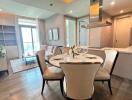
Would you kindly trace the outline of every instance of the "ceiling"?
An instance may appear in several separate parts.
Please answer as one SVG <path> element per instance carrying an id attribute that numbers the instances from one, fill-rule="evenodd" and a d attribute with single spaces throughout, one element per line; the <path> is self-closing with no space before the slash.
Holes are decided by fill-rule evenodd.
<path id="1" fill-rule="evenodd" d="M 103 0 L 103 10 L 105 11 L 112 16 L 119 15 L 120 14 L 120 10 L 124 10 L 124 13 L 131 12 L 132 12 L 132 0 L 107 0 Z M 111 6 L 110 3 L 113 1 L 115 2 L 115 5 Z"/>
<path id="2" fill-rule="evenodd" d="M 59 13 L 72 16 L 75 17 L 79 17 L 90 14 L 89 13 L 89 10 L 90 0 L 72 0 L 74 1 L 70 4 L 66 4 L 62 1 L 64 0 L 0 0 L 0 8 L 5 12 L 7 12 L 22 16 L 37 18 L 40 18 L 45 19 L 57 13 Z M 131 8 L 132 2 L 132 0 L 103 0 L 103 10 L 110 14 L 110 15 L 114 16 L 119 14 L 120 10 L 124 10 L 124 13 L 132 11 L 132 6 Z M 115 1 L 115 5 L 111 6 L 110 3 L 111 1 Z M 51 5 L 53 6 L 50 6 Z"/>

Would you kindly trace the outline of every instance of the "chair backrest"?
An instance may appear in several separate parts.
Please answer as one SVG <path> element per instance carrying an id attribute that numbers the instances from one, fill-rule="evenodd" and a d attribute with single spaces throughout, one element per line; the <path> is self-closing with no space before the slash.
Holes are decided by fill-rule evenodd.
<path id="1" fill-rule="evenodd" d="M 100 66 L 100 64 L 98 63 L 93 64 L 91 63 L 79 63 L 81 64 L 77 63 L 60 63 L 60 65 L 65 75 L 66 85 L 66 94 L 69 98 L 76 99 L 87 99 L 91 98 L 92 95 L 94 91 L 94 86 L 93 84 L 96 72 L 97 72 Z"/>
<path id="2" fill-rule="evenodd" d="M 53 53 L 55 55 L 63 54 L 62 53 L 62 51 L 60 47 L 58 46 L 54 46 Z"/>
<path id="3" fill-rule="evenodd" d="M 67 47 L 63 47 L 62 50 L 63 55 L 65 53 L 69 54 L 67 53 L 69 53 L 69 49 L 71 48 Z"/>
<path id="4" fill-rule="evenodd" d="M 45 60 L 45 51 L 43 50 L 41 50 L 37 52 L 36 55 L 39 67 L 40 67 L 41 74 L 43 75 L 45 70 L 47 69 L 47 66 Z"/>
<path id="5" fill-rule="evenodd" d="M 107 73 L 112 74 L 116 61 L 118 56 L 118 52 L 116 50 L 108 49 L 106 50 L 105 51 L 106 56 L 103 67 L 104 68 L 109 72 Z"/>
<path id="6" fill-rule="evenodd" d="M 102 57 L 103 60 L 105 60 L 105 51 L 100 49 L 89 48 L 88 51 L 89 54 L 92 54 Z"/>

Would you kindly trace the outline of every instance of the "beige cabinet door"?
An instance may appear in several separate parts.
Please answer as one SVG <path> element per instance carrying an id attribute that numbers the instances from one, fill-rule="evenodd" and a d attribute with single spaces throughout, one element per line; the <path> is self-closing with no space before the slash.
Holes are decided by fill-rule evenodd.
<path id="1" fill-rule="evenodd" d="M 6 57 L 4 57 L 2 58 L 1 56 L 0 61 L 0 71 L 8 70 Z"/>
<path id="2" fill-rule="evenodd" d="M 132 20 L 131 16 L 126 17 L 122 18 L 118 19 L 120 18 L 116 19 L 116 26 L 115 31 L 116 29 L 115 40 L 115 47 L 121 48 L 120 47 L 122 48 L 127 47 L 130 45 L 130 41 L 131 37 L 130 38 L 131 34 L 130 36 L 132 24 Z"/>

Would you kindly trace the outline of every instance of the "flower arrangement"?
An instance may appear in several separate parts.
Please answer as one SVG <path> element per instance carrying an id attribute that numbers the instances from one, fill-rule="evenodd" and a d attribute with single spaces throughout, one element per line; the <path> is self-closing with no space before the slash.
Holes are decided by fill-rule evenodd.
<path id="1" fill-rule="evenodd" d="M 75 45 L 74 45 L 70 47 L 69 54 L 71 54 L 73 58 L 74 58 L 77 53 L 77 49 Z"/>
<path id="2" fill-rule="evenodd" d="M 5 56 L 6 52 L 6 50 L 4 46 L 2 45 L 0 45 L 0 58 Z"/>

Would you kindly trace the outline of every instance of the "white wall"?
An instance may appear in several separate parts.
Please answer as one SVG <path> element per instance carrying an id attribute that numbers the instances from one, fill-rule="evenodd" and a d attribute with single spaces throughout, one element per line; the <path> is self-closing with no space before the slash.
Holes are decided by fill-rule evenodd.
<path id="1" fill-rule="evenodd" d="M 102 32 L 101 37 L 101 47 L 113 47 L 113 26 L 106 26 L 101 28 L 101 34 Z"/>
<path id="2" fill-rule="evenodd" d="M 45 21 L 41 19 L 37 19 L 37 24 L 39 36 L 40 41 L 40 45 L 42 45 L 46 44 L 46 36 L 45 32 L 46 34 L 45 27 Z"/>
<path id="3" fill-rule="evenodd" d="M 51 17 L 45 20 L 46 35 L 46 38 L 47 44 L 51 45 L 55 45 L 64 46 L 65 44 L 65 26 L 64 15 L 58 14 L 56 14 Z M 49 41 L 48 38 L 48 33 L 49 29 L 51 29 L 52 28 L 59 28 L 59 40 L 55 41 Z"/>
<path id="4" fill-rule="evenodd" d="M 113 35 L 112 26 L 107 26 L 103 27 L 98 27 L 90 29 L 90 36 L 89 34 L 90 38 L 90 40 L 89 38 L 90 42 L 90 47 L 112 47 L 113 39 Z"/>

